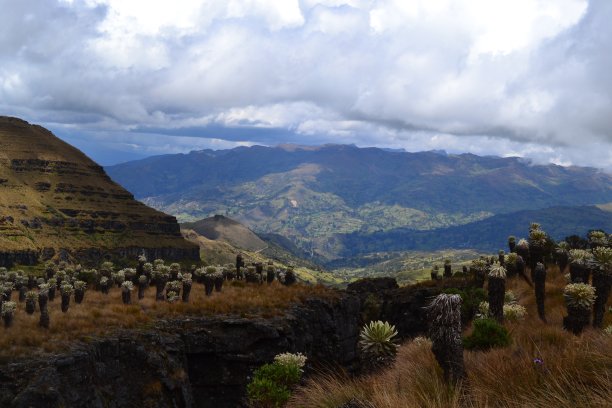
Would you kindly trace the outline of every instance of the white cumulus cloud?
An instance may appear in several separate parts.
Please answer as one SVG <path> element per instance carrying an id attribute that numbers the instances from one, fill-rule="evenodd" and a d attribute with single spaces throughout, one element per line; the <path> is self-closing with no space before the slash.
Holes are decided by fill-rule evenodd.
<path id="1" fill-rule="evenodd" d="M 153 1 L 121 0 L 0 0 L 0 112 L 47 125 L 79 143 L 96 159 L 96 148 L 120 150 L 140 155 L 210 146 L 232 146 L 238 143 L 355 143 L 359 145 L 464 151 L 481 154 L 520 155 L 542 162 L 588 165 L 612 169 L 612 24 L 612 2 L 601 0 L 267 0 Z M 162 138 L 176 138 L 175 146 Z M 130 133 L 130 142 L 120 142 Z"/>

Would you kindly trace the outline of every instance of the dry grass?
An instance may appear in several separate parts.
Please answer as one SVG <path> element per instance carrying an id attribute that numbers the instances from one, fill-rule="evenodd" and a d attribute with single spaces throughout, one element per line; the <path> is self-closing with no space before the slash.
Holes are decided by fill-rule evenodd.
<path id="1" fill-rule="evenodd" d="M 395 365 L 386 371 L 367 377 L 350 378 L 345 375 L 323 373 L 308 381 L 307 385 L 297 390 L 288 407 L 338 407 L 352 399 L 370 403 L 375 408 L 420 407 L 554 407 L 558 408 L 591 407 L 612 407 L 612 336 L 590 328 L 580 338 L 562 330 L 562 319 L 565 309 L 561 293 L 565 281 L 558 271 L 553 269 L 547 278 L 547 302 L 548 325 L 538 321 L 533 292 L 524 282 L 516 280 L 509 283 L 509 287 L 518 295 L 520 303 L 527 307 L 529 316 L 525 321 L 507 325 L 513 336 L 512 346 L 487 352 L 465 352 L 465 362 L 468 378 L 461 387 L 453 388 L 444 385 L 441 372 L 430 350 L 430 344 L 409 342 L 401 346 Z M 545 361 L 541 366 L 533 362 L 536 357 Z M 612 323 L 609 312 L 606 324 Z"/>
<path id="2" fill-rule="evenodd" d="M 205 296 L 203 286 L 194 282 L 189 303 L 178 302 L 173 304 L 155 301 L 155 288 L 151 287 L 147 289 L 144 299 L 138 301 L 136 289 L 132 294 L 132 305 L 124 305 L 121 300 L 121 290 L 115 287 L 107 296 L 95 291 L 87 291 L 82 305 L 76 304 L 72 298 L 68 313 L 62 313 L 60 309 L 61 297 L 57 296 L 48 306 L 51 324 L 49 330 L 38 327 L 39 311 L 32 315 L 26 315 L 24 303 L 19 303 L 13 325 L 10 329 L 0 328 L 0 358 L 9 359 L 16 356 L 59 351 L 67 348 L 74 340 L 87 341 L 94 336 L 106 334 L 121 328 L 142 327 L 153 323 L 158 319 L 188 316 L 231 315 L 245 317 L 261 316 L 266 317 L 282 314 L 291 305 L 313 297 L 333 299 L 337 293 L 320 285 L 308 286 L 300 284 L 286 287 L 275 282 L 270 285 L 255 285 L 235 282 L 224 285 L 222 293 L 215 292 L 211 297 Z"/>

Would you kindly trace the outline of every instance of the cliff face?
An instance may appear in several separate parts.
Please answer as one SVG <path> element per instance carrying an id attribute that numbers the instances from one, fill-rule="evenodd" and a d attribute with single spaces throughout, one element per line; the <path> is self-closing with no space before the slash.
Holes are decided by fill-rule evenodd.
<path id="1" fill-rule="evenodd" d="M 276 354 L 289 351 L 306 353 L 311 363 L 348 365 L 355 360 L 359 326 L 359 299 L 349 294 L 332 303 L 314 299 L 295 307 L 284 316 L 270 319 L 218 318 L 194 318 L 158 322 L 154 329 L 128 331 L 82 344 L 61 355 L 18 361 L 0 365 L 0 407 L 129 407 L 241 407 L 249 377 L 253 370 L 263 364 L 271 361 Z"/>
<path id="2" fill-rule="evenodd" d="M 158 253 L 165 253 L 167 258 L 198 258 L 198 248 L 182 238 L 179 226 L 175 218 L 152 209 L 134 199 L 133 195 L 110 179 L 103 169 L 77 149 L 60 140 L 46 129 L 15 118 L 0 117 L 0 266 L 9 265 L 13 262 L 29 264 L 39 255 L 42 259 L 52 257 L 63 250 L 75 254 L 81 252 L 91 255 L 123 252 L 138 253 L 141 247 L 152 257 Z"/>
<path id="3" fill-rule="evenodd" d="M 198 407 L 233 408 L 243 406 L 247 384 L 255 368 L 271 361 L 276 354 L 287 352 L 302 352 L 308 356 L 309 366 L 345 367 L 350 370 L 359 366 L 357 347 L 360 328 L 367 317 L 389 321 L 397 327 L 400 337 L 404 339 L 424 334 L 427 329 L 424 307 L 432 297 L 440 293 L 442 286 L 398 288 L 394 280 L 372 279 L 354 284 L 334 300 L 311 299 L 293 307 L 283 316 L 271 318 L 242 318 L 222 316 L 202 318 L 187 318 L 159 321 L 152 328 L 122 331 L 112 336 L 90 339 L 56 355 L 0 361 L 0 407 L 46 407 L 50 408 L 69 407 L 105 408 L 112 407 Z"/>

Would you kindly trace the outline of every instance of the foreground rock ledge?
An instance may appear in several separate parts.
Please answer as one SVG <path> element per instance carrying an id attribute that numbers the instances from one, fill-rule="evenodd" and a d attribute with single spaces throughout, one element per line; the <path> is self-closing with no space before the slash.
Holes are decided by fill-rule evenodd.
<path id="1" fill-rule="evenodd" d="M 344 294 L 336 301 L 313 299 L 294 307 L 283 316 L 271 318 L 206 317 L 158 321 L 154 328 L 122 331 L 113 336 L 94 339 L 87 343 L 80 343 L 67 352 L 46 357 L 23 359 L 0 365 L 0 407 L 7 407 L 160 407 L 234 407 L 241 406 L 249 376 L 255 368 L 272 360 L 276 354 L 289 351 L 306 353 L 312 363 L 349 365 L 356 359 L 355 351 L 358 339 L 360 302 L 357 296 Z"/>
<path id="2" fill-rule="evenodd" d="M 246 388 L 254 369 L 272 360 L 275 355 L 284 352 L 301 352 L 307 355 L 311 366 L 341 366 L 352 368 L 358 362 L 356 354 L 359 330 L 365 320 L 385 320 L 396 326 L 401 340 L 421 335 L 427 331 L 427 318 L 423 307 L 444 288 L 470 286 L 472 281 L 448 279 L 426 285 L 399 287 L 393 278 L 362 279 L 352 284 L 334 300 L 312 299 L 291 307 L 284 315 L 272 318 L 198 317 L 158 321 L 152 328 L 122 331 L 113 336 L 95 338 L 86 343 L 81 342 L 69 351 L 46 357 L 16 359 L 0 365 L 0 407 L 85 407 L 89 408 L 140 407 L 243 407 Z"/>

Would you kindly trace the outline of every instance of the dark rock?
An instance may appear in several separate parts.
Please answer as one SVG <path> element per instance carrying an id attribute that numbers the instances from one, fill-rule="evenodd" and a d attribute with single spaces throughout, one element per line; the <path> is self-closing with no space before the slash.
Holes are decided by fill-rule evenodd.
<path id="1" fill-rule="evenodd" d="M 399 287 L 395 278 L 384 277 L 382 278 L 364 278 L 352 283 L 347 286 L 347 291 L 351 292 L 364 293 L 370 293 L 399 288 Z"/>
<path id="2" fill-rule="evenodd" d="M 284 352 L 301 352 L 308 355 L 310 365 L 323 365 L 336 364 L 348 366 L 355 360 L 359 328 L 358 324 L 359 302 L 355 296 L 343 295 L 336 301 L 310 300 L 291 309 L 283 316 L 268 319 L 256 318 L 207 317 L 160 321 L 153 330 L 132 330 L 74 346 L 71 351 L 60 355 L 14 361 L 0 366 L 0 406 L 5 407 L 156 407 L 235 407 L 242 406 L 248 381 L 254 369 L 271 361 L 276 354 Z"/>
<path id="3" fill-rule="evenodd" d="M 129 407 L 244 407 L 246 387 L 254 370 L 284 352 L 302 352 L 308 357 L 308 369 L 315 367 L 343 366 L 350 371 L 358 368 L 357 347 L 361 321 L 363 299 L 374 296 L 380 304 L 380 319 L 394 324 L 402 338 L 412 337 L 427 332 L 427 320 L 424 308 L 432 298 L 451 285 L 460 288 L 470 284 L 468 280 L 452 278 L 430 284 L 399 288 L 393 280 L 371 281 L 367 284 L 353 285 L 353 291 L 339 292 L 336 300 L 311 299 L 289 309 L 284 315 L 271 318 L 243 318 L 223 316 L 174 319 L 158 321 L 153 328 L 121 331 L 110 337 L 99 338 L 73 346 L 72 350 L 59 355 L 19 359 L 0 365 L 0 407 Z"/>

